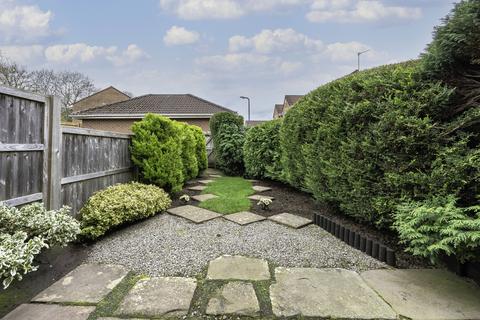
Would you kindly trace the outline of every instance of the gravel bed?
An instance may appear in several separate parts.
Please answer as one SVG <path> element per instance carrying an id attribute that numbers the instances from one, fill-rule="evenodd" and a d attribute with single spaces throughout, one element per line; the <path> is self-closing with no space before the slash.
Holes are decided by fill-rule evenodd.
<path id="1" fill-rule="evenodd" d="M 200 224 L 194 224 L 184 219 L 166 214 L 162 214 L 113 233 L 88 248 L 86 262 L 121 264 L 137 272 L 155 276 L 194 276 L 203 270 L 209 261 L 225 254 L 264 258 L 279 266 L 290 267 L 308 267 L 329 268 L 336 267 L 359 271 L 382 268 L 386 268 L 386 265 L 345 244 L 315 225 L 311 225 L 297 230 L 268 221 L 257 222 L 246 226 L 240 226 L 223 218 L 219 218 Z"/>

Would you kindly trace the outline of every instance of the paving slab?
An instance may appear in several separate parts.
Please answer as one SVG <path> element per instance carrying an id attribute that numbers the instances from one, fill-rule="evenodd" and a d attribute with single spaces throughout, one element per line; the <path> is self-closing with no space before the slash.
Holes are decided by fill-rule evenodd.
<path id="1" fill-rule="evenodd" d="M 232 214 L 224 215 L 224 218 L 228 220 L 236 223 L 241 225 L 245 225 L 256 222 L 261 221 L 266 219 L 266 218 L 260 215 L 252 213 L 253 212 L 243 211 L 244 212 L 239 212 Z"/>
<path id="2" fill-rule="evenodd" d="M 215 212 L 194 206 L 190 205 L 184 205 L 186 206 L 181 206 L 173 208 L 168 209 L 167 212 L 174 215 L 184 218 L 196 223 L 201 223 L 222 216 L 222 215 Z"/>
<path id="3" fill-rule="evenodd" d="M 239 280 L 252 280 L 250 281 L 266 280 L 270 279 L 270 274 L 267 261 L 262 259 L 239 256 L 234 256 L 224 255 L 209 262 L 209 265 L 207 275 L 207 279 L 216 280 L 228 280 L 232 279 Z"/>
<path id="4" fill-rule="evenodd" d="M 251 283 L 241 282 L 229 282 L 220 289 L 216 296 L 210 299 L 207 306 L 206 314 L 211 315 L 239 315 L 252 317 L 258 315 L 260 308 L 253 285 Z"/>
<path id="5" fill-rule="evenodd" d="M 270 286 L 270 295 L 273 313 L 278 317 L 302 316 L 309 317 L 352 319 L 397 319 L 396 313 L 368 286 L 356 272 L 342 269 L 289 268 L 275 268 L 275 276 L 276 282 Z"/>
<path id="6" fill-rule="evenodd" d="M 66 320 L 64 319 L 73 320 L 87 320 L 90 314 L 95 310 L 95 306 L 65 306 L 50 304 L 22 304 L 4 317 L 3 320 Z"/>
<path id="7" fill-rule="evenodd" d="M 186 188 L 189 190 L 198 191 L 202 191 L 206 189 L 208 187 L 206 186 L 202 186 L 198 185 L 200 186 L 194 186 Z"/>
<path id="8" fill-rule="evenodd" d="M 208 184 L 213 182 L 215 180 L 206 179 L 208 180 L 200 180 L 198 181 L 199 183 L 207 185 Z"/>
<path id="9" fill-rule="evenodd" d="M 413 319 L 480 319 L 480 287 L 459 277 L 454 274 L 443 270 L 423 269 L 409 270 L 373 270 L 360 273 L 363 278 L 386 302 L 390 304 L 395 311 L 401 315 Z"/>
<path id="10" fill-rule="evenodd" d="M 248 179 L 246 180 L 252 183 L 258 183 L 259 181 L 260 180 L 252 179 Z"/>
<path id="11" fill-rule="evenodd" d="M 157 277 L 155 278 L 143 279 L 137 282 L 135 285 L 125 297 L 121 303 L 115 314 L 123 317 L 128 316 L 155 317 L 159 317 L 163 316 L 174 317 L 182 316 L 187 314 L 197 285 L 196 279 L 192 278 L 170 277 Z"/>
<path id="12" fill-rule="evenodd" d="M 86 303 L 95 304 L 101 301 L 127 274 L 128 270 L 122 266 L 118 265 L 84 264 L 79 266 L 75 269 L 33 298 L 32 301 L 36 302 L 59 303 Z"/>
<path id="13" fill-rule="evenodd" d="M 254 191 L 259 192 L 271 191 L 273 189 L 269 187 L 259 186 L 254 186 L 252 187 Z"/>
<path id="14" fill-rule="evenodd" d="M 209 177 L 218 178 L 224 177 L 222 175 L 216 174 L 209 174 Z"/>
<path id="15" fill-rule="evenodd" d="M 289 213 L 282 213 L 272 216 L 271 215 L 268 219 L 275 222 L 297 229 L 305 226 L 313 222 L 309 219 L 291 214 Z"/>
<path id="16" fill-rule="evenodd" d="M 258 201 L 265 198 L 267 199 L 274 200 L 274 197 L 268 196 L 257 195 L 254 195 L 247 197 L 252 200 Z"/>
<path id="17" fill-rule="evenodd" d="M 218 196 L 213 194 L 200 194 L 202 195 L 198 195 L 192 196 L 193 199 L 200 202 L 206 201 L 211 199 L 218 198 Z"/>

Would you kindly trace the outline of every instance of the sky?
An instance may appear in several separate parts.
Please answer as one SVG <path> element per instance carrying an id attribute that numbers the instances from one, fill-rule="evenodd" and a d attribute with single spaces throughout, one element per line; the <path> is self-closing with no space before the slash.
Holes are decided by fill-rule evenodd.
<path id="1" fill-rule="evenodd" d="M 453 7 L 453 0 L 138 0 L 0 0 L 0 53 L 30 69 L 47 68 L 57 70 L 79 71 L 89 76 L 99 89 L 112 85 L 121 90 L 131 92 L 136 96 L 151 93 L 191 93 L 236 111 L 245 116 L 247 112 L 246 101 L 238 98 L 245 95 L 251 98 L 252 120 L 271 119 L 274 105 L 282 102 L 286 94 L 303 95 L 325 83 L 352 72 L 357 68 L 357 52 L 367 50 L 361 57 L 361 69 L 417 58 L 431 40 L 433 29 Z"/>

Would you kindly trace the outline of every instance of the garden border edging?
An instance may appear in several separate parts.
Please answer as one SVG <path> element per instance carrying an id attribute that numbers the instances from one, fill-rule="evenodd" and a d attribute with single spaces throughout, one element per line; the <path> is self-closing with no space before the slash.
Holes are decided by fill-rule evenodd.
<path id="1" fill-rule="evenodd" d="M 372 257 L 393 267 L 396 267 L 396 254 L 394 250 L 383 244 L 375 240 L 371 239 L 359 232 L 353 230 L 318 213 L 314 212 L 314 219 L 313 223 L 318 226 L 319 226 L 336 237 L 352 247 L 361 251 Z"/>

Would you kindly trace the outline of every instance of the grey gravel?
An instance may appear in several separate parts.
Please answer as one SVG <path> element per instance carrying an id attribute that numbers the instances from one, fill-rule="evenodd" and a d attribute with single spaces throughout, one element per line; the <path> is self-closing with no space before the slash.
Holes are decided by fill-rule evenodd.
<path id="1" fill-rule="evenodd" d="M 266 259 L 279 266 L 288 267 L 308 267 L 329 268 L 338 267 L 358 271 L 362 271 L 387 267 L 386 265 L 350 247 L 315 225 L 310 225 L 301 229 L 292 229 L 267 220 L 244 226 L 238 225 L 225 219 L 216 219 L 200 224 L 195 224 L 181 218 L 166 214 L 162 214 L 116 232 L 97 242 L 88 249 L 87 262 L 97 262 L 123 265 L 132 270 L 154 276 L 193 276 L 205 269 L 209 261 L 223 255 L 241 255 Z"/>

